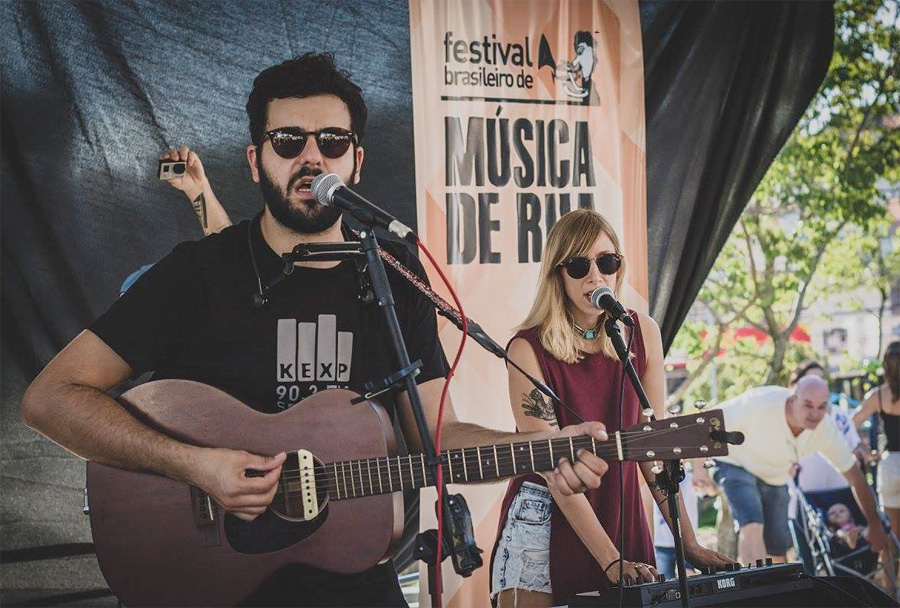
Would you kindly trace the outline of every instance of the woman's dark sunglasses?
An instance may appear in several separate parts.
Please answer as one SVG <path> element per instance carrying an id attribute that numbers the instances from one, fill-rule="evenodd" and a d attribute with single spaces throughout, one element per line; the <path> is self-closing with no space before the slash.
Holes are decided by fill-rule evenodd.
<path id="1" fill-rule="evenodd" d="M 620 269 L 622 261 L 622 256 L 615 253 L 605 253 L 592 260 L 585 257 L 573 257 L 560 265 L 566 269 L 567 274 L 574 279 L 580 279 L 585 277 L 589 273 L 591 261 L 594 261 L 602 274 L 607 275 L 613 275 Z"/>
<path id="2" fill-rule="evenodd" d="M 301 154 L 305 147 L 309 136 L 315 137 L 317 145 L 323 156 L 330 159 L 334 159 L 342 157 L 356 140 L 353 132 L 341 128 L 331 127 L 315 131 L 306 131 L 298 127 L 282 127 L 265 133 L 262 141 L 269 139 L 276 154 L 285 159 L 293 159 Z"/>

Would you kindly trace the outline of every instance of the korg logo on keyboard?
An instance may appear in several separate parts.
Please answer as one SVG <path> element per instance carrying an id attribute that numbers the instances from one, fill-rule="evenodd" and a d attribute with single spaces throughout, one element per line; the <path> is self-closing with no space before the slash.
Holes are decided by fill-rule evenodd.
<path id="1" fill-rule="evenodd" d="M 728 589 L 732 589 L 736 587 L 736 585 L 734 577 L 725 578 L 717 580 L 717 587 L 719 590 Z"/>
<path id="2" fill-rule="evenodd" d="M 336 315 L 323 314 L 318 316 L 316 323 L 308 322 L 299 322 L 295 319 L 279 319 L 277 329 L 277 379 L 278 383 L 291 382 L 349 382 L 353 345 L 353 334 L 349 332 L 337 331 Z"/>

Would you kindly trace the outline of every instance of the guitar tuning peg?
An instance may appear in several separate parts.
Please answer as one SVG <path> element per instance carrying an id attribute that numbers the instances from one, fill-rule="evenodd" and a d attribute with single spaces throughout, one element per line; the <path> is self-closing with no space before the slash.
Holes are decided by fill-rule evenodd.
<path id="1" fill-rule="evenodd" d="M 709 458 L 708 458 L 704 460 L 703 464 L 703 468 L 706 469 L 710 469 L 714 467 L 716 463 L 713 459 Z"/>
<path id="2" fill-rule="evenodd" d="M 667 408 L 668 413 L 674 416 L 683 413 L 683 405 L 681 401 L 672 405 Z"/>
<path id="3" fill-rule="evenodd" d="M 705 400 L 698 400 L 694 402 L 694 404 L 695 408 L 699 411 L 701 411 L 706 407 L 708 406 L 708 402 Z"/>
<path id="4" fill-rule="evenodd" d="M 662 473 L 663 469 L 662 465 L 657 461 L 656 461 L 651 469 L 651 471 L 654 475 L 658 475 Z"/>
<path id="5" fill-rule="evenodd" d="M 650 408 L 646 408 L 642 410 L 642 414 L 647 418 L 652 419 L 654 416 L 654 411 Z"/>

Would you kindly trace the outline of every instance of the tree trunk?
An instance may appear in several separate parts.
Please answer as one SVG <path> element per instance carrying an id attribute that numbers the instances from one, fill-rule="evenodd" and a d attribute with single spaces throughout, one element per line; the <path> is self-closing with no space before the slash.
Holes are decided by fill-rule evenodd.
<path id="1" fill-rule="evenodd" d="M 784 359 L 786 354 L 788 343 L 790 339 L 790 332 L 778 334 L 774 338 L 774 350 L 765 382 L 766 385 L 770 385 L 777 384 L 784 365 Z"/>
<path id="2" fill-rule="evenodd" d="M 713 344 L 710 348 L 704 355 L 699 365 L 666 400 L 666 409 L 682 400 L 690 387 L 703 373 L 713 360 L 717 357 L 720 350 L 723 337 L 727 324 L 718 324 L 716 338 Z"/>
<path id="3" fill-rule="evenodd" d="M 881 361 L 883 346 L 883 333 L 884 313 L 889 295 L 889 291 L 883 289 L 879 289 L 880 296 L 881 296 L 878 314 L 878 345 L 877 360 Z"/>

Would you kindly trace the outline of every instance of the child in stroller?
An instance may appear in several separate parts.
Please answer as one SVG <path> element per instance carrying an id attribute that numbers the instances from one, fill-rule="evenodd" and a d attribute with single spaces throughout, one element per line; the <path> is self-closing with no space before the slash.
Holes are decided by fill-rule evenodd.
<path id="1" fill-rule="evenodd" d="M 798 556 L 808 574 L 819 576 L 838 576 L 845 575 L 862 577 L 880 587 L 896 599 L 898 592 L 897 580 L 895 575 L 899 543 L 894 532 L 889 530 L 887 547 L 881 556 L 871 551 L 866 540 L 869 524 L 855 503 L 850 488 L 814 492 L 797 490 L 798 508 L 797 518 L 789 523 Z M 879 557 L 887 563 L 879 564 Z"/>
<path id="2" fill-rule="evenodd" d="M 835 540 L 851 549 L 856 549 L 861 539 L 866 546 L 867 544 L 869 526 L 860 526 L 854 520 L 848 506 L 840 502 L 829 506 L 826 517 L 828 525 L 835 537 Z"/>

